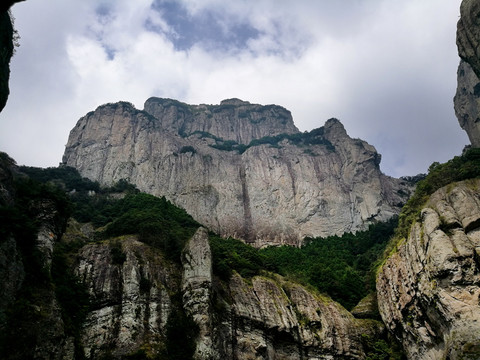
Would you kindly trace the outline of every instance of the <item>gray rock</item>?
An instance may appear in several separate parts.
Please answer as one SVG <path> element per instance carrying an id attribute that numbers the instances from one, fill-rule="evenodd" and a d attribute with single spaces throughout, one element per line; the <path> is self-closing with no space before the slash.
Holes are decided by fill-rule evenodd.
<path id="1" fill-rule="evenodd" d="M 478 21 L 480 14 L 480 0 L 463 0 L 460 9 L 461 16 L 457 25 L 457 44 L 459 56 L 462 60 L 459 66 L 457 75 L 458 81 L 457 91 L 454 100 L 454 104 L 456 115 L 461 126 L 467 133 L 473 147 L 480 147 L 480 110 L 479 106 L 480 88 L 480 27 Z"/>
<path id="2" fill-rule="evenodd" d="M 104 105 L 80 119 L 70 134 L 63 160 L 66 165 L 77 168 L 81 175 L 104 184 L 111 184 L 121 179 L 126 179 L 133 183 L 142 191 L 166 198 L 187 211 L 199 222 L 222 235 L 240 238 L 259 247 L 271 244 L 299 244 L 304 237 L 326 236 L 365 229 L 371 222 L 386 220 L 399 212 L 411 189 L 406 182 L 386 176 L 379 169 L 380 157 L 374 147 L 361 140 L 350 138 L 339 120 L 331 119 L 323 127 L 312 132 L 308 143 L 299 143 L 302 136 L 294 126 L 288 111 L 278 106 L 259 106 L 236 100 L 223 101 L 219 106 L 203 105 L 193 106 L 166 99 L 149 99 L 145 105 L 149 112 L 136 110 L 131 104 L 123 103 Z M 222 143 L 220 137 L 247 145 L 251 139 L 287 132 L 296 136 L 276 143 L 272 140 L 250 147 L 244 152 L 220 150 L 212 147 Z"/>
<path id="3" fill-rule="evenodd" d="M 462 129 L 466 131 L 466 132 L 473 147 L 480 147 L 480 80 L 475 73 L 470 65 L 466 62 L 462 60 L 460 63 L 457 74 L 457 81 L 458 81 L 456 94 L 454 98 L 454 105 L 456 116 Z"/>
<path id="4" fill-rule="evenodd" d="M 84 325 L 81 340 L 87 359 L 96 359 L 108 353 L 118 357 L 127 355 L 139 349 L 142 344 L 162 342 L 158 340 L 164 335 L 165 328 L 171 309 L 170 290 L 178 289 L 180 285 L 171 271 L 179 270 L 167 265 L 159 251 L 151 248 L 132 237 L 122 237 L 117 244 L 112 240 L 104 243 L 87 245 L 82 248 L 79 254 L 79 262 L 76 268 L 76 273 L 87 286 L 93 302 L 93 310 L 88 315 Z M 112 259 L 111 246 L 120 246 L 125 256 L 124 262 Z"/>
<path id="5" fill-rule="evenodd" d="M 213 322 L 212 324 L 213 316 L 211 307 L 212 287 L 212 258 L 207 230 L 203 228 L 199 228 L 195 234 L 186 245 L 182 254 L 183 274 L 182 283 L 183 305 L 186 313 L 192 317 L 199 327 L 199 332 L 194 359 L 211 359 L 220 358 L 213 344 L 212 338 Z"/>
<path id="6" fill-rule="evenodd" d="M 409 359 L 480 359 L 480 263 L 479 259 L 480 229 L 480 180 L 476 179 L 462 182 L 442 188 L 433 194 L 421 213 L 421 219 L 413 225 L 408 238 L 386 262 L 379 273 L 377 280 L 377 288 L 380 313 L 386 325 L 402 342 Z"/>

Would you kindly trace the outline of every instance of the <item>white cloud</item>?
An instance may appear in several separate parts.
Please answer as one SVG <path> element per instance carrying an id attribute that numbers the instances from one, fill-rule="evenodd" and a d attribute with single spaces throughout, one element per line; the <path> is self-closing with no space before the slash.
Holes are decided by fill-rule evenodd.
<path id="1" fill-rule="evenodd" d="M 79 118 L 102 103 L 123 100 L 130 101 L 140 108 L 149 96 L 168 97 L 191 103 L 217 103 L 223 99 L 233 97 L 264 104 L 276 103 L 291 110 L 297 126 L 303 131 L 321 126 L 330 117 L 338 117 L 352 136 L 366 139 L 383 154 L 382 170 L 397 176 L 424 172 L 432 161 L 444 161 L 459 153 L 467 139 L 453 116 L 452 98 L 455 91 L 456 65 L 455 28 L 460 0 L 388 0 L 335 2 L 306 0 L 300 1 L 247 0 L 231 2 L 216 0 L 182 1 L 189 21 L 210 12 L 227 34 L 243 25 L 257 30 L 256 35 L 236 48 L 232 46 L 205 47 L 202 41 L 185 50 L 178 50 L 172 41 L 178 34 L 161 12 L 151 10 L 152 0 L 130 1 L 95 1 L 51 0 L 47 3 L 27 2 L 14 6 L 22 44 L 12 63 L 11 97 L 5 110 L 0 116 L 0 147 L 22 163 L 39 166 L 56 165 L 60 159 L 70 130 Z M 226 35 L 216 40 L 228 41 Z"/>

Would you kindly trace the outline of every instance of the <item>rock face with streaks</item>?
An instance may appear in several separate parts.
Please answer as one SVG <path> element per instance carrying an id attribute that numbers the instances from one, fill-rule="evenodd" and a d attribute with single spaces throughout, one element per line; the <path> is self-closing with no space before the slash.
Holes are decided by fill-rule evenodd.
<path id="1" fill-rule="evenodd" d="M 123 237 L 96 244 L 88 244 L 80 250 L 76 272 L 89 289 L 93 302 L 82 331 L 81 343 L 87 359 L 97 359 L 107 355 L 116 358 L 133 354 L 140 349 L 149 349 L 147 353 L 151 357 L 161 352 L 168 337 L 166 329 L 169 318 L 176 305 L 171 295 L 180 292 L 183 300 L 181 306 L 198 326 L 198 333 L 195 339 L 194 359 L 318 359 L 364 359 L 366 352 L 365 337 L 373 339 L 384 333 L 384 325 L 377 321 L 356 319 L 350 313 L 327 297 L 307 291 L 304 287 L 286 280 L 277 275 L 257 276 L 247 280 L 235 274 L 228 283 L 221 282 L 212 275 L 212 260 L 207 230 L 200 228 L 187 244 L 182 254 L 182 269 L 171 263 L 165 261 L 157 250 L 137 241 L 134 237 Z M 112 247 L 120 246 L 124 256 L 122 262 L 112 256 Z"/>
<path id="2" fill-rule="evenodd" d="M 457 74 L 458 83 L 457 90 L 454 100 L 454 104 L 456 115 L 461 126 L 466 132 L 473 147 L 480 147 L 480 51 L 480 25 L 478 21 L 480 13 L 480 0 L 463 0 L 460 9 L 461 16 L 457 26 L 457 42 L 458 52 L 461 59 Z"/>
<path id="3" fill-rule="evenodd" d="M 377 337 L 383 330 L 383 326 L 380 322 L 356 319 L 339 305 L 327 297 L 311 293 L 301 286 L 288 281 L 277 275 L 257 276 L 248 281 L 236 274 L 227 284 L 220 285 L 212 277 L 211 258 L 207 231 L 200 228 L 187 245 L 183 253 L 183 302 L 186 312 L 192 315 L 200 330 L 194 359 L 298 359 L 302 358 L 311 359 L 319 358 L 326 359 L 362 359 L 365 355 L 364 336 Z"/>
<path id="4" fill-rule="evenodd" d="M 183 306 L 187 314 L 191 316 L 199 328 L 199 334 L 193 359 L 205 359 L 218 358 L 219 354 L 213 345 L 212 337 L 213 327 L 213 317 L 211 305 L 212 301 L 212 257 L 209 241 L 208 233 L 206 229 L 200 228 L 188 242 L 185 247 L 182 254 L 183 273 L 182 282 L 182 290 Z"/>
<path id="5" fill-rule="evenodd" d="M 138 241 L 133 237 L 127 237 L 100 244 L 90 244 L 82 248 L 78 255 L 79 259 L 76 272 L 80 280 L 87 285 L 91 298 L 93 310 L 89 313 L 83 326 L 82 339 L 83 350 L 88 359 L 95 359 L 106 354 L 110 354 L 115 357 L 132 353 L 146 342 L 161 342 L 171 308 L 171 303 L 169 291 L 179 287 L 178 278 L 172 271 L 180 271 L 165 264 L 165 260 L 159 252 Z M 114 247 L 119 250 L 113 252 Z"/>
<path id="6" fill-rule="evenodd" d="M 121 179 L 126 179 L 145 192 L 165 197 L 191 214 L 196 220 L 222 235 L 240 238 L 259 246 L 284 243 L 297 244 L 306 236 L 325 236 L 363 229 L 375 220 L 386 220 L 397 213 L 410 192 L 410 187 L 406 182 L 386 176 L 379 169 L 380 157 L 374 147 L 361 140 L 350 138 L 341 123 L 335 119 L 328 120 L 324 126 L 309 133 L 300 133 L 295 127 L 289 112 L 278 106 L 261 106 L 234 99 L 224 101 L 219 105 L 189 105 L 172 100 L 153 98 L 146 101 L 144 112 L 137 110 L 129 103 L 121 103 L 104 105 L 80 119 L 70 134 L 63 159 L 64 164 L 74 167 L 84 176 L 104 184 L 111 184 Z"/>
<path id="7" fill-rule="evenodd" d="M 480 288 L 480 179 L 474 179 L 447 186 L 434 193 L 421 212 L 420 218 L 412 227 L 408 238 L 386 262 L 377 278 L 377 286 L 379 309 L 386 326 L 401 340 L 409 359 L 480 359 L 480 306 L 479 302 Z"/>
<path id="8" fill-rule="evenodd" d="M 465 130 L 473 147 L 480 147 L 480 80 L 475 73 L 470 65 L 466 61 L 461 60 L 458 70 L 457 76 L 458 82 L 456 94 L 454 98 L 454 105 L 457 118 L 462 129 Z"/>

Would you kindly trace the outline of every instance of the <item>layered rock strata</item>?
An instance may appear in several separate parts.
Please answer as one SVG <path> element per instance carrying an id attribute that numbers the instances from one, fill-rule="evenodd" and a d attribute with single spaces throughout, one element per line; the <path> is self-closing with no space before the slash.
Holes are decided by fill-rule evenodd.
<path id="1" fill-rule="evenodd" d="M 123 103 L 104 105 L 80 119 L 70 134 L 63 159 L 64 164 L 76 168 L 84 176 L 104 184 L 111 184 L 121 179 L 126 179 L 145 192 L 165 197 L 191 214 L 196 220 L 222 235 L 240 238 L 259 246 L 284 243 L 297 244 L 305 237 L 325 236 L 363 229 L 372 222 L 386 220 L 397 213 L 410 192 L 410 187 L 406 182 L 386 176 L 379 169 L 380 157 L 374 147 L 361 140 L 350 138 L 339 120 L 331 119 L 324 126 L 309 133 L 298 132 L 288 111 L 278 106 L 260 106 L 234 99 L 222 102 L 219 106 L 207 105 L 192 106 L 167 99 L 149 99 L 145 105 L 145 111 L 136 110 L 131 104 Z"/>
<path id="2" fill-rule="evenodd" d="M 435 192 L 422 210 L 420 217 L 413 225 L 408 238 L 386 262 L 380 272 L 377 281 L 378 302 L 381 315 L 386 325 L 402 342 L 409 359 L 480 359 L 480 306 L 479 302 L 480 290 L 480 180 L 476 179 L 449 185 Z"/>

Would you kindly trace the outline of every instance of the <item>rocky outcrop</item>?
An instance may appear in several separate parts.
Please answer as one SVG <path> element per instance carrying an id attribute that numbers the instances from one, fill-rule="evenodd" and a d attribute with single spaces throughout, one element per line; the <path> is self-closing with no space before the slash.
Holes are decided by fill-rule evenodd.
<path id="1" fill-rule="evenodd" d="M 458 52 L 461 59 L 457 74 L 458 81 L 457 90 L 454 101 L 455 112 L 461 127 L 465 130 L 473 147 L 480 147 L 480 78 L 480 24 L 477 22 L 480 14 L 480 1 L 476 0 L 463 0 L 460 10 L 461 16 L 457 26 L 457 42 Z"/>
<path id="2" fill-rule="evenodd" d="M 362 320 L 356 319 L 339 305 L 328 298 L 308 291 L 300 285 L 289 282 L 279 276 L 269 277 L 255 276 L 250 283 L 235 274 L 229 285 L 233 303 L 229 315 L 232 322 L 226 324 L 232 337 L 225 342 L 225 357 L 242 359 L 246 358 L 287 359 L 365 359 L 364 337 L 374 338 L 380 336 L 384 325 L 373 320 Z"/>
<path id="3" fill-rule="evenodd" d="M 7 8 L 0 11 L 0 111 L 2 111 L 6 104 L 9 94 L 10 60 L 13 54 L 14 47 L 13 42 L 13 28 L 10 16 Z"/>
<path id="4" fill-rule="evenodd" d="M 247 280 L 236 274 L 225 284 L 212 276 L 211 255 L 207 230 L 200 228 L 186 246 L 182 255 L 183 270 L 179 271 L 173 263 L 166 262 L 157 250 L 137 241 L 134 237 L 116 238 L 103 243 L 90 243 L 80 250 L 76 272 L 81 280 L 86 284 L 92 299 L 92 308 L 82 329 L 81 343 L 87 359 L 97 359 L 107 355 L 116 358 L 137 353 L 141 349 L 146 349 L 149 356 L 157 355 L 165 348 L 167 323 L 175 305 L 172 296 L 181 289 L 184 311 L 198 326 L 194 359 L 244 359 L 251 358 L 276 359 L 280 358 L 364 359 L 367 351 L 364 339 L 376 339 L 384 333 L 384 326 L 378 321 L 356 319 L 350 313 L 327 297 L 308 291 L 303 287 L 276 275 L 257 276 Z M 112 247 L 120 246 L 123 254 L 120 261 L 113 256 Z M 181 284 L 178 277 L 183 273 Z"/>
<path id="5" fill-rule="evenodd" d="M 480 359 L 480 260 L 480 180 L 476 179 L 449 185 L 435 192 L 424 207 L 418 220 L 412 227 L 408 239 L 398 247 L 398 251 L 391 255 L 383 266 L 377 278 L 378 303 L 381 315 L 386 325 L 401 341 L 410 359 Z"/>
<path id="6" fill-rule="evenodd" d="M 180 134 L 185 137 L 195 133 L 208 133 L 224 140 L 230 140 L 240 144 L 248 145 L 254 139 L 282 134 L 298 133 L 298 129 L 294 125 L 291 113 L 284 108 L 276 105 L 263 106 L 236 99 L 222 100 L 219 106 L 205 105 L 188 105 L 175 100 L 152 97 L 145 102 L 144 110 L 156 118 L 161 120 L 159 125 L 165 130 Z"/>
<path id="7" fill-rule="evenodd" d="M 214 326 L 213 323 L 213 317 L 211 305 L 212 301 L 212 256 L 209 243 L 208 231 L 201 227 L 188 242 L 183 250 L 182 257 L 183 270 L 182 287 L 183 306 L 187 314 L 192 317 L 194 321 L 199 327 L 199 331 L 195 353 L 193 358 L 198 360 L 219 358 L 219 355 L 214 346 L 212 338 Z"/>
<path id="8" fill-rule="evenodd" d="M 142 191 L 166 198 L 184 209 L 198 221 L 220 234 L 243 239 L 258 246 L 284 243 L 297 244 L 306 236 L 325 236 L 364 229 L 371 222 L 386 220 L 398 212 L 410 191 L 408 183 L 383 175 L 379 169 L 380 157 L 374 147 L 361 140 L 350 138 L 339 120 L 331 119 L 324 126 L 309 133 L 300 133 L 294 126 L 289 113 L 281 107 L 253 105 L 239 100 L 228 100 L 217 106 L 207 105 L 192 106 L 167 99 L 149 99 L 145 106 L 146 111 L 136 110 L 131 104 L 123 103 L 104 105 L 80 119 L 70 134 L 63 160 L 64 164 L 77 168 L 82 175 L 103 184 L 111 184 L 121 179 L 128 179 Z"/>
<path id="9" fill-rule="evenodd" d="M 473 147 L 480 147 L 480 80 L 475 73 L 470 65 L 466 62 L 462 60 L 459 66 L 457 76 L 458 82 L 456 94 L 454 98 L 454 107 L 457 118 L 462 129 L 466 131 L 466 132 Z"/>
<path id="10" fill-rule="evenodd" d="M 480 0 L 463 0 L 460 7 L 460 18 L 457 24 L 457 40 L 456 38 L 459 56 L 471 66 L 478 77 L 480 77 L 480 25 L 479 21 L 480 11 Z"/>
<path id="11" fill-rule="evenodd" d="M 135 352 L 144 344 L 164 344 L 165 328 L 171 309 L 170 293 L 179 287 L 178 276 L 179 270 L 164 260 L 160 252 L 138 241 L 133 237 L 124 237 L 120 239 L 113 239 L 101 244 L 88 244 L 80 250 L 76 273 L 80 280 L 86 284 L 91 297 L 92 307 L 83 326 L 81 341 L 87 359 L 96 359 L 108 355 L 116 357 L 124 356 Z M 152 353 L 160 350 L 153 348 Z"/>
<path id="12" fill-rule="evenodd" d="M 277 275 L 257 276 L 248 281 L 235 274 L 226 286 L 218 283 L 212 278 L 211 253 L 206 229 L 199 229 L 192 239 L 188 242 L 183 253 L 183 302 L 186 312 L 192 316 L 200 329 L 196 345 L 195 359 L 302 359 L 326 358 L 345 359 L 363 359 L 366 353 L 364 337 L 376 338 L 384 328 L 381 323 L 370 320 L 358 320 L 339 305 L 327 297 L 312 293 L 299 285 L 288 281 Z"/>

